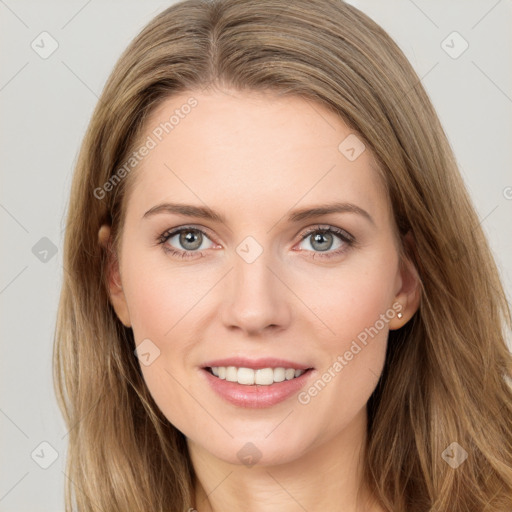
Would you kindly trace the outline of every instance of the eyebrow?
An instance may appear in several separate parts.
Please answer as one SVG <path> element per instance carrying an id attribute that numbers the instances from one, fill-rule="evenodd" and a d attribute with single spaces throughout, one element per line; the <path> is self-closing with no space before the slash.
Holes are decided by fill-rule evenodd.
<path id="1" fill-rule="evenodd" d="M 334 202 L 336 203 L 322 204 L 295 210 L 288 216 L 288 222 L 300 222 L 312 218 L 335 213 L 354 213 L 362 216 L 375 225 L 374 220 L 367 211 L 351 203 Z M 201 218 L 220 223 L 226 224 L 226 218 L 221 214 L 205 206 L 198 206 L 186 204 L 174 203 L 163 203 L 155 206 L 146 211 L 142 218 L 148 218 L 160 213 L 175 214 L 190 217 Z"/>

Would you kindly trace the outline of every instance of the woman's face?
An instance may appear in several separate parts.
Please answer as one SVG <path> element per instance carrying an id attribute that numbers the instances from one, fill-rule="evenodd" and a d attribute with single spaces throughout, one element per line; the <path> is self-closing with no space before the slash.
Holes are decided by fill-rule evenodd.
<path id="1" fill-rule="evenodd" d="M 293 461 L 312 448 L 365 425 L 365 406 L 377 383 L 384 364 L 388 331 L 402 326 L 416 310 L 415 273 L 410 265 L 400 268 L 389 201 L 373 167 L 371 152 L 334 113 L 305 99 L 227 90 L 213 93 L 184 93 L 169 99 L 150 115 L 142 141 L 147 147 L 128 179 L 136 179 L 128 202 L 120 253 L 119 274 L 111 283 L 111 298 L 119 318 L 133 329 L 144 379 L 155 401 L 167 419 L 186 435 L 189 443 L 226 462 L 273 464 Z M 335 203 L 341 208 L 330 213 L 314 212 Z M 289 369 L 309 369 L 295 381 L 295 373 Z M 183 211 L 164 207 L 165 203 L 180 205 Z M 198 213 L 215 212 L 215 217 Z"/>

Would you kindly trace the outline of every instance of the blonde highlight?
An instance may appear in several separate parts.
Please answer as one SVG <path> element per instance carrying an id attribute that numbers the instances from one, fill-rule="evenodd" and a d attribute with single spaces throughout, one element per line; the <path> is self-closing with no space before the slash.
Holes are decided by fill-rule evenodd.
<path id="1" fill-rule="evenodd" d="M 276 0 L 184 0 L 161 12 L 137 35 L 119 59 L 102 92 L 82 144 L 72 183 L 64 244 L 64 272 L 54 344 L 54 382 L 59 404 L 69 429 L 69 450 L 66 469 L 66 511 L 87 510 L 186 512 L 194 506 L 194 473 L 183 434 L 170 424 L 154 402 L 144 382 L 136 357 L 132 331 L 119 322 L 108 296 L 108 266 L 118 253 L 126 203 L 136 183 L 136 169 L 118 181 L 112 191 L 99 198 L 93 191 L 108 182 L 140 142 L 150 114 L 168 97 L 181 92 L 225 87 L 299 96 L 327 107 L 340 116 L 370 148 L 392 204 L 402 259 L 410 258 L 421 278 L 421 303 L 418 312 L 403 328 L 390 332 L 384 372 L 368 404 L 368 436 L 364 477 L 384 508 L 393 512 L 420 511 L 455 512 L 512 510 L 512 391 L 508 381 L 512 376 L 512 358 L 505 341 L 505 328 L 512 329 L 511 315 L 496 265 L 440 121 L 415 71 L 391 37 L 365 14 L 340 0 L 298 0 L 284 4 Z M 442 451 L 455 440 L 472 455 L 456 472 L 441 459 Z M 106 251 L 98 244 L 98 231 L 103 222 L 112 225 L 114 241 Z M 406 233 L 413 235 L 414 247 L 406 244 Z"/>

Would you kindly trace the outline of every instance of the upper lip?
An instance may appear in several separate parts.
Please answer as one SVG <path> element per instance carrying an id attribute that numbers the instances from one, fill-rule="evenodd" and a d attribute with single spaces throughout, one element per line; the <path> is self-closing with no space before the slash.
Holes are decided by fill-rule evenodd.
<path id="1" fill-rule="evenodd" d="M 281 367 L 286 369 L 291 368 L 301 370 L 306 370 L 312 368 L 311 366 L 288 360 L 268 357 L 256 359 L 249 359 L 241 357 L 231 357 L 233 358 L 219 359 L 207 362 L 202 365 L 203 368 L 219 367 L 224 367 L 233 366 L 239 368 L 241 367 L 254 369 L 271 368 L 277 368 Z"/>

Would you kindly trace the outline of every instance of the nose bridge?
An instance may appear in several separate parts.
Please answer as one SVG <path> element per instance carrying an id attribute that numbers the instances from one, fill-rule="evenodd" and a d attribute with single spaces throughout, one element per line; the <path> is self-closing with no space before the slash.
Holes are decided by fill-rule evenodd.
<path id="1" fill-rule="evenodd" d="M 259 331 L 270 325 L 283 327 L 289 319 L 289 313 L 284 286 L 274 274 L 280 272 L 276 267 L 276 262 L 271 249 L 263 246 L 254 237 L 248 236 L 236 247 L 233 256 L 233 268 L 228 296 L 224 302 L 225 308 L 222 319 L 227 327 L 235 325 L 246 331 Z"/>
<path id="2" fill-rule="evenodd" d="M 269 298 L 275 296 L 275 283 L 273 282 L 275 278 L 269 268 L 272 267 L 272 258 L 270 249 L 258 251 L 255 246 L 249 246 L 249 250 L 246 253 L 247 244 L 241 244 L 236 250 L 236 255 L 233 262 L 234 268 L 234 290 L 237 295 L 241 294 L 251 296 L 255 299 L 262 298 L 267 294 Z"/>

